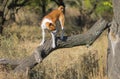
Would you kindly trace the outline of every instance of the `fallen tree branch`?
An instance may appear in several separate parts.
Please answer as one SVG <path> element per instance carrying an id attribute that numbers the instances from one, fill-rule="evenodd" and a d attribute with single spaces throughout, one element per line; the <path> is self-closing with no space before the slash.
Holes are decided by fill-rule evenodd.
<path id="1" fill-rule="evenodd" d="M 19 65 L 19 61 L 21 60 L 14 60 L 4 59 L 0 59 L 0 64 L 5 64 L 3 65 L 7 64 L 12 65 L 17 65 L 15 66 Z"/>
<path id="2" fill-rule="evenodd" d="M 17 65 L 15 69 L 14 68 L 14 72 L 27 71 L 25 70 L 30 69 L 32 68 L 39 63 L 54 50 L 56 49 L 63 48 L 68 48 L 81 45 L 87 45 L 87 46 L 92 44 L 107 27 L 108 22 L 102 19 L 101 19 L 97 21 L 89 31 L 83 34 L 80 34 L 68 37 L 66 36 L 62 42 L 59 38 L 59 37 L 57 38 L 56 43 L 57 47 L 53 49 L 51 45 L 52 44 L 52 40 L 48 39 L 43 46 L 38 46 L 34 51 L 32 55 L 20 61 L 16 63 Z M 1 62 L 0 60 L 0 64 L 2 64 Z M 5 63 L 6 62 L 2 63 L 5 64 Z M 7 64 L 9 64 L 8 61 Z"/>

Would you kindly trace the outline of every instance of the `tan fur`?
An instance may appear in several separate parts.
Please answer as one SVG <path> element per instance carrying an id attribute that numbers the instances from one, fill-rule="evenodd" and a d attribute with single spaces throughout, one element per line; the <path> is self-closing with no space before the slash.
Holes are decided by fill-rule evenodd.
<path id="1" fill-rule="evenodd" d="M 53 23 L 46 22 L 47 29 L 51 30 L 49 31 L 54 31 L 55 29 L 55 25 L 51 24 Z"/>
<path id="2" fill-rule="evenodd" d="M 48 28 L 48 30 L 53 31 L 55 30 L 56 26 L 56 21 L 59 20 L 61 24 L 61 27 L 64 27 L 64 20 L 65 20 L 63 12 L 64 8 L 65 7 L 62 6 L 58 7 L 58 9 L 56 9 L 51 12 L 42 19 L 46 18 L 50 19 L 53 23 L 54 24 L 50 24 L 46 23 L 46 24 Z"/>
<path id="3" fill-rule="evenodd" d="M 56 47 L 55 43 L 55 39 L 57 31 L 56 25 L 56 21 L 59 21 L 61 26 L 62 31 L 61 34 L 61 40 L 63 40 L 64 35 L 63 37 L 64 31 L 64 22 L 65 20 L 63 12 L 64 8 L 63 6 L 59 6 L 61 7 L 57 7 L 59 8 L 54 10 L 44 17 L 41 23 L 42 33 L 42 40 L 40 44 L 41 45 L 43 45 L 45 41 L 45 29 L 48 29 L 50 31 L 52 38 L 52 47 L 55 48 Z"/>

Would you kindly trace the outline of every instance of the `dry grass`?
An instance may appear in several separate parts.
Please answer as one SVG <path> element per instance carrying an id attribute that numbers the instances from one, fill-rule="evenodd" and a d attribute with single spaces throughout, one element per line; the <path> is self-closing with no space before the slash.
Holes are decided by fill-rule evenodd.
<path id="1" fill-rule="evenodd" d="M 108 44 L 107 39 L 107 34 L 105 31 L 100 37 L 100 38 L 95 41 L 93 45 L 88 48 L 85 46 L 79 46 L 71 48 L 66 48 L 53 51 L 48 57 L 44 59 L 42 63 L 38 65 L 33 69 L 29 75 L 30 79 L 107 79 L 106 75 L 105 74 L 106 61 L 107 47 Z M 33 50 L 37 47 L 40 41 L 41 36 L 40 31 L 38 27 L 30 27 L 26 26 L 22 27 L 12 26 L 13 27 L 8 27 L 4 29 L 4 36 L 0 36 L 0 41 L 1 39 L 0 46 L 0 57 L 11 58 L 22 58 L 27 56 L 31 54 Z M 20 75 L 5 71 L 0 71 L 0 79 L 29 79 L 28 76 L 21 74 L 23 75 Z M 47 37 L 49 37 L 48 35 Z"/>
<path id="2" fill-rule="evenodd" d="M 44 72 L 44 73 L 46 77 L 43 79 L 54 79 L 52 78 L 57 79 L 107 79 L 105 75 L 106 59 L 107 49 L 106 51 L 107 47 L 107 38 L 106 33 L 103 33 L 102 36 L 101 35 L 99 39 L 97 39 L 97 40 L 93 45 L 88 48 L 85 46 L 81 46 L 70 48 L 66 48 L 57 50 L 53 52 L 43 61 L 42 66 L 41 64 L 36 68 L 40 71 Z M 39 67 L 40 67 L 43 66 L 42 69 L 39 69 Z M 45 70 L 42 70 L 43 69 Z"/>

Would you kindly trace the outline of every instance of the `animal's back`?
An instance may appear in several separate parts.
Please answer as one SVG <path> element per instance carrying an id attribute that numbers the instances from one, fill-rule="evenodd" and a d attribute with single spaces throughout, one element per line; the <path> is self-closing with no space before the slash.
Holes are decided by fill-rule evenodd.
<path id="1" fill-rule="evenodd" d="M 60 15 L 61 13 L 61 11 L 57 9 L 54 10 L 44 17 L 50 19 L 51 20 L 55 23 Z"/>

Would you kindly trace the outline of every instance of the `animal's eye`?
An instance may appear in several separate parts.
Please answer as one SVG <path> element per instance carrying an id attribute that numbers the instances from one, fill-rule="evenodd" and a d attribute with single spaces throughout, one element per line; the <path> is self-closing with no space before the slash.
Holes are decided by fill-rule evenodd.
<path id="1" fill-rule="evenodd" d="M 52 23 L 50 23 L 49 26 L 52 26 Z"/>

